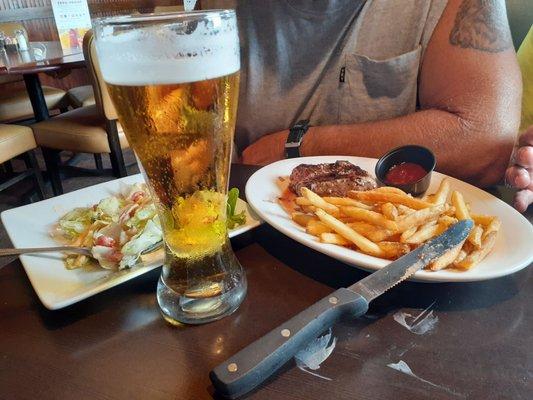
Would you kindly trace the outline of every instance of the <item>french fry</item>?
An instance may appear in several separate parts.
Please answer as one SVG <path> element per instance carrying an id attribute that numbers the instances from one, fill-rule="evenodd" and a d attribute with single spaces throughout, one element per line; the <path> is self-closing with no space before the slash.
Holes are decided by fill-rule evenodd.
<path id="1" fill-rule="evenodd" d="M 447 200 L 448 196 L 450 192 L 450 186 L 449 179 L 445 178 L 441 181 L 441 182 L 437 191 L 432 197 L 431 199 L 431 203 L 436 204 L 445 204 Z"/>
<path id="2" fill-rule="evenodd" d="M 392 232 L 383 228 L 379 227 L 376 227 L 372 230 L 368 231 L 367 236 L 368 238 L 374 242 L 378 242 L 389 239 L 394 235 L 394 232 Z"/>
<path id="3" fill-rule="evenodd" d="M 348 224 L 349 226 L 357 232 L 374 242 L 380 242 L 388 239 L 396 233 L 387 229 L 362 221 L 356 221 Z"/>
<path id="4" fill-rule="evenodd" d="M 405 243 L 412 244 L 420 244 L 439 234 L 443 232 L 443 227 L 440 225 L 433 222 L 429 222 L 419 227 L 415 233 L 405 240 Z"/>
<path id="5" fill-rule="evenodd" d="M 295 201 L 297 205 L 304 206 L 308 206 L 312 205 L 311 201 L 304 197 L 297 197 Z"/>
<path id="6" fill-rule="evenodd" d="M 398 188 L 389 186 L 382 186 L 384 187 L 380 187 L 373 190 L 377 192 L 390 193 L 394 193 L 404 195 L 408 195 L 404 191 Z"/>
<path id="7" fill-rule="evenodd" d="M 342 236 L 336 233 L 322 233 L 320 236 L 320 241 L 325 243 L 334 244 L 342 246 L 348 246 L 352 243 L 346 239 Z"/>
<path id="8" fill-rule="evenodd" d="M 456 210 L 454 206 L 447 203 L 445 204 L 447 207 L 445 211 L 444 211 L 443 215 L 447 216 L 454 217 Z"/>
<path id="9" fill-rule="evenodd" d="M 327 202 L 319 196 L 304 186 L 301 190 L 303 196 L 309 200 L 312 204 L 314 206 L 325 211 L 330 214 L 339 215 L 339 209 L 338 207 Z"/>
<path id="10" fill-rule="evenodd" d="M 396 207 L 391 203 L 383 203 L 381 207 L 381 210 L 384 216 L 390 220 L 391 220 L 395 221 L 398 217 L 398 211 Z"/>
<path id="11" fill-rule="evenodd" d="M 361 251 L 379 257 L 385 255 L 382 249 L 375 243 L 366 238 L 348 226 L 327 213 L 319 207 L 315 212 L 319 219 L 328 226 L 343 237 L 356 245 Z"/>
<path id="12" fill-rule="evenodd" d="M 295 212 L 291 214 L 291 219 L 301 226 L 306 227 L 309 222 L 309 221 L 314 220 L 318 221 L 317 217 L 315 215 L 311 214 L 307 214 L 299 212 Z"/>
<path id="13" fill-rule="evenodd" d="M 410 246 L 406 244 L 397 242 L 387 241 L 383 241 L 378 243 L 379 247 L 385 252 L 385 257 L 393 259 L 398 258 L 406 254 L 410 251 Z"/>
<path id="14" fill-rule="evenodd" d="M 413 226 L 413 227 L 403 232 L 402 233 L 400 237 L 400 242 L 404 243 L 416 232 L 418 228 L 417 226 Z"/>
<path id="15" fill-rule="evenodd" d="M 369 210 L 371 210 L 374 208 L 372 206 L 353 199 L 352 198 L 344 197 L 328 197 L 326 196 L 322 198 L 327 202 L 334 205 L 339 206 L 353 206 Z"/>
<path id="16" fill-rule="evenodd" d="M 401 204 L 397 204 L 396 207 L 400 215 L 405 215 L 410 214 L 416 211 L 416 210 Z"/>
<path id="17" fill-rule="evenodd" d="M 396 204 L 401 204 L 414 209 L 418 210 L 430 207 L 434 204 L 429 203 L 413 197 L 403 194 L 392 192 L 388 192 L 378 191 L 372 190 L 374 191 L 352 191 L 348 192 L 348 196 L 352 198 L 366 202 L 374 202 L 381 203 L 390 202 Z"/>
<path id="18" fill-rule="evenodd" d="M 346 224 L 349 226 L 357 232 L 373 241 L 369 236 L 371 236 L 369 234 L 373 229 L 377 228 L 376 226 L 364 221 L 353 221 L 355 222 L 350 222 Z"/>
<path id="19" fill-rule="evenodd" d="M 341 212 L 346 215 L 351 217 L 357 220 L 364 221 L 377 225 L 392 231 L 397 231 L 398 228 L 396 222 L 389 220 L 379 213 L 373 211 L 362 209 L 357 207 L 349 206 L 341 206 Z"/>
<path id="20" fill-rule="evenodd" d="M 337 216 L 335 217 L 346 224 L 351 223 L 357 221 L 352 217 L 341 214 Z"/>
<path id="21" fill-rule="evenodd" d="M 494 216 L 475 214 L 471 214 L 470 216 L 476 224 L 487 226 L 492 222 L 495 217 Z"/>
<path id="22" fill-rule="evenodd" d="M 479 249 L 481 246 L 483 232 L 483 228 L 479 225 L 475 225 L 472 229 L 467 239 L 476 249 Z"/>
<path id="23" fill-rule="evenodd" d="M 446 228 L 447 228 L 454 224 L 458 222 L 457 218 L 446 215 L 443 215 L 439 217 L 438 222 L 440 224 Z"/>
<path id="24" fill-rule="evenodd" d="M 437 271 L 445 268 L 451 265 L 457 258 L 459 254 L 462 250 L 461 251 L 464 241 L 459 244 L 442 255 L 431 263 L 427 268 L 433 271 Z"/>
<path id="25" fill-rule="evenodd" d="M 456 258 L 453 262 L 452 265 L 454 266 L 459 263 L 466 258 L 466 257 L 468 253 L 463 249 L 460 250 Z"/>
<path id="26" fill-rule="evenodd" d="M 399 229 L 399 232 L 403 232 L 413 227 L 422 225 L 434 220 L 435 220 L 449 207 L 445 204 L 443 205 L 436 205 L 432 207 L 419 210 L 403 217 L 396 221 Z"/>
<path id="27" fill-rule="evenodd" d="M 427 193 L 421 197 L 421 200 L 429 203 L 433 203 L 433 199 L 434 195 L 430 194 L 427 194 Z"/>
<path id="28" fill-rule="evenodd" d="M 457 191 L 453 191 L 451 197 L 451 202 L 454 207 L 455 207 L 455 214 L 458 219 L 461 220 L 471 219 L 462 194 L 461 193 Z"/>
<path id="29" fill-rule="evenodd" d="M 498 232 L 501 226 L 501 222 L 499 218 L 495 217 L 493 217 L 492 221 L 488 224 L 484 232 L 483 231 L 482 239 L 485 239 L 486 237 L 494 232 Z"/>
<path id="30" fill-rule="evenodd" d="M 461 219 L 473 219 L 475 224 L 467 239 L 432 262 L 426 269 L 437 271 L 451 267 L 463 270 L 469 269 L 481 261 L 492 249 L 501 225 L 500 219 L 493 216 L 472 213 L 461 192 L 452 190 L 450 180 L 446 178 L 440 182 L 439 187 L 435 193 L 426 195 L 420 199 L 412 197 L 399 189 L 391 187 L 383 187 L 368 191 L 349 191 L 348 197 L 330 196 L 320 196 L 305 187 L 301 191 L 301 197 L 293 197 L 298 211 L 290 214 L 293 220 L 322 242 L 353 248 L 370 255 L 394 260 L 447 229 Z M 280 187 L 288 186 L 288 178 L 279 182 Z"/>
<path id="31" fill-rule="evenodd" d="M 315 210 L 316 212 L 317 207 L 313 205 L 308 205 L 310 206 L 300 206 L 302 212 L 310 214 L 314 214 Z M 338 211 L 333 211 L 329 214 L 335 216 L 336 218 L 340 218 L 343 216 L 340 214 L 340 210 Z"/>
<path id="32" fill-rule="evenodd" d="M 357 228 L 359 230 L 368 230 L 378 228 L 377 226 L 365 221 L 356 220 L 356 221 L 351 222 L 347 223 L 349 226 Z"/>
<path id="33" fill-rule="evenodd" d="M 310 234 L 315 236 L 319 236 L 323 233 L 331 233 L 332 231 L 333 230 L 322 222 L 317 220 L 310 220 L 306 227 L 306 232 Z"/>
<path id="34" fill-rule="evenodd" d="M 497 232 L 492 232 L 483 239 L 481 246 L 479 249 L 473 251 L 469 254 L 461 261 L 454 265 L 459 269 L 468 270 L 477 264 L 486 257 L 486 256 L 492 249 L 496 241 Z"/>

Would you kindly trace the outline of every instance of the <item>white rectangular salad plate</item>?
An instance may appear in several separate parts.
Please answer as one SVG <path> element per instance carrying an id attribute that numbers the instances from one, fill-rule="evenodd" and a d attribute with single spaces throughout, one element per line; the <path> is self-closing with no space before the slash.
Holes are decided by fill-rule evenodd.
<path id="1" fill-rule="evenodd" d="M 143 274 L 160 266 L 161 262 L 121 271 L 113 271 L 101 269 L 90 270 L 82 269 L 67 270 L 64 265 L 61 253 L 48 253 L 35 255 L 21 255 L 20 259 L 31 283 L 39 298 L 46 308 L 53 310 L 65 307 Z M 85 188 L 46 200 L 2 212 L 1 217 L 3 223 L 14 246 L 18 248 L 31 247 L 49 247 L 58 245 L 49 234 L 51 228 L 61 216 L 76 207 L 85 207 L 97 203 L 102 199 L 121 192 L 124 186 L 144 181 L 141 175 L 137 174 Z M 246 211 L 246 223 L 230 231 L 229 236 L 234 237 L 254 228 L 262 222 L 250 211 L 246 203 L 239 198 L 236 212 Z"/>
<path id="2" fill-rule="evenodd" d="M 490 254 L 476 266 L 470 270 L 461 272 L 451 270 L 429 271 L 423 270 L 416 273 L 413 280 L 440 282 L 462 282 L 486 280 L 511 274 L 529 265 L 533 260 L 533 225 L 512 207 L 490 194 L 472 185 L 450 177 L 451 188 L 462 192 L 466 201 L 470 203 L 473 212 L 498 216 L 502 223 L 495 246 Z M 319 242 L 317 238 L 305 232 L 304 228 L 293 222 L 288 214 L 282 209 L 277 200 L 280 195 L 276 180 L 280 177 L 287 177 L 298 164 L 332 163 L 338 160 L 346 160 L 364 169 L 372 176 L 377 159 L 343 156 L 321 156 L 282 160 L 264 167 L 252 175 L 246 186 L 246 197 L 249 204 L 263 220 L 281 232 L 304 245 L 351 265 L 372 271 L 382 268 L 390 262 L 343 247 Z M 434 193 L 445 175 L 434 172 L 428 193 Z"/>

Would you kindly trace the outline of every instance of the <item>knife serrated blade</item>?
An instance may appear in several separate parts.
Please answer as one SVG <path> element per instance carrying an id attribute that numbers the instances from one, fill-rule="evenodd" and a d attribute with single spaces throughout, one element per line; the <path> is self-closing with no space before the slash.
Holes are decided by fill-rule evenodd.
<path id="1" fill-rule="evenodd" d="M 362 296 L 369 302 L 382 294 L 389 289 L 413 275 L 414 273 L 423 268 L 442 255 L 447 251 L 452 249 L 466 239 L 473 226 L 473 221 L 469 220 L 462 220 L 455 224 L 442 234 L 430 240 L 421 246 L 402 257 L 347 288 L 348 289 Z"/>

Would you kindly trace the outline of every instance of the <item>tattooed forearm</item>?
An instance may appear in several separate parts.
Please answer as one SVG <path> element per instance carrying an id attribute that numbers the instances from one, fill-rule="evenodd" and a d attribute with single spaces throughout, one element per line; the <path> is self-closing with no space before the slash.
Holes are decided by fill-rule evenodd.
<path id="1" fill-rule="evenodd" d="M 506 18 L 505 4 L 503 0 L 463 0 L 456 15 L 454 26 L 450 34 L 449 40 L 452 45 L 495 53 L 508 49 L 512 46 L 508 24 Z"/>

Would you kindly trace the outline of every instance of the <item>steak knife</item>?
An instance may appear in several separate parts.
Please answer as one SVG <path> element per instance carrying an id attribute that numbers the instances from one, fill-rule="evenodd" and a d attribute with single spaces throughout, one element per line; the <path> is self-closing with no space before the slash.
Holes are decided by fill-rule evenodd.
<path id="1" fill-rule="evenodd" d="M 277 371 L 284 364 L 292 358 L 301 348 L 331 327 L 343 316 L 357 317 L 365 314 L 368 309 L 369 302 L 404 280 L 465 240 L 473 226 L 472 220 L 461 220 L 443 233 L 383 268 L 375 272 L 347 288 L 341 288 L 311 306 L 240 351 L 211 371 L 210 378 L 217 392 L 225 398 L 234 399 L 248 393 Z"/>

